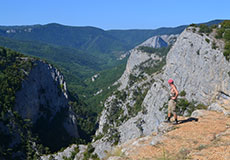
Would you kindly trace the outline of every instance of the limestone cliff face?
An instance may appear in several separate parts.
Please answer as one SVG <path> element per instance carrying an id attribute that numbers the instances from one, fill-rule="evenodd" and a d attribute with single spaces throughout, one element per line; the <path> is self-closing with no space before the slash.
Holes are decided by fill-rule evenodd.
<path id="1" fill-rule="evenodd" d="M 146 46 L 155 48 L 168 47 L 166 46 L 174 44 L 177 39 L 177 37 L 180 35 L 176 34 L 178 35 L 167 35 L 155 36 L 151 38 L 150 38 L 141 44 L 139 45 L 142 46 Z"/>
<path id="2" fill-rule="evenodd" d="M 138 70 L 134 68 L 139 65 L 140 67 L 141 63 L 148 61 L 146 60 L 161 60 L 161 58 L 155 54 L 149 54 L 145 52 L 143 52 L 139 50 L 138 49 L 139 46 L 145 46 L 149 47 L 156 48 L 166 47 L 175 43 L 176 40 L 179 35 L 162 35 L 160 36 L 154 36 L 151 38 L 150 38 L 130 51 L 130 56 L 127 63 L 125 72 L 124 72 L 122 76 L 117 82 L 118 83 L 120 83 L 120 85 L 119 89 L 121 90 L 125 88 L 126 87 L 129 80 L 129 75 L 132 73 L 138 74 Z"/>
<path id="3" fill-rule="evenodd" d="M 141 70 L 144 65 L 152 63 L 147 63 L 154 56 L 154 54 L 150 55 L 139 51 L 135 49 L 131 53 L 130 57 L 127 64 L 126 70 L 121 78 L 118 82 L 121 84 L 117 93 L 107 99 L 104 110 L 101 115 L 97 135 L 103 135 L 101 139 L 94 142 L 95 151 L 101 158 L 105 156 L 105 150 L 110 150 L 113 143 L 122 143 L 130 139 L 138 137 L 142 135 L 148 135 L 155 131 L 157 132 L 157 128 L 164 119 L 164 114 L 159 109 L 168 99 L 169 85 L 168 87 L 167 81 L 169 78 L 173 78 L 180 93 L 183 89 L 186 93 L 186 99 L 207 105 L 213 103 L 216 99 L 216 95 L 220 92 L 230 95 L 230 64 L 223 55 L 223 42 L 214 38 L 214 33 L 208 35 L 198 33 L 198 28 L 189 27 L 182 32 L 175 43 L 170 50 L 166 59 L 166 64 L 161 71 L 150 75 Z M 133 76 L 137 77 L 137 81 L 130 83 Z M 212 46 L 216 43 L 217 48 Z"/>
<path id="4" fill-rule="evenodd" d="M 41 122 L 47 123 L 45 125 L 54 123 L 53 121 L 57 118 L 57 114 L 61 120 L 57 122 L 59 127 L 64 127 L 66 131 L 70 136 L 74 137 L 78 137 L 78 133 L 76 121 L 76 116 L 72 110 L 71 106 L 67 103 L 69 102 L 68 96 L 68 92 L 66 86 L 66 82 L 65 82 L 62 74 L 55 68 L 49 64 L 45 63 L 41 61 L 35 61 L 34 66 L 27 77 L 22 83 L 22 88 L 16 93 L 16 97 L 15 110 L 24 118 L 31 119 L 33 125 L 38 125 L 38 121 L 40 126 L 42 126 Z"/>
<path id="5" fill-rule="evenodd" d="M 95 148 L 95 152 L 102 158 L 105 154 L 104 150 L 110 150 L 112 145 L 115 143 L 122 143 L 130 139 L 138 137 L 142 135 L 147 134 L 155 130 L 161 121 L 164 116 L 158 109 L 165 103 L 163 102 L 167 100 L 167 96 L 163 96 L 168 92 L 161 89 L 161 82 L 159 77 L 162 73 L 155 73 L 154 68 L 158 67 L 163 61 L 165 57 L 160 55 L 156 53 L 148 53 L 143 51 L 138 48 L 141 46 L 156 47 L 151 40 L 153 39 L 157 40 L 155 36 L 130 51 L 130 56 L 127 62 L 126 69 L 121 77 L 115 84 L 120 84 L 117 92 L 106 100 L 105 105 L 104 103 L 105 108 L 102 113 L 100 119 L 99 124 L 99 128 L 96 134 L 98 136 L 104 135 L 104 137 L 94 143 Z M 154 97 L 158 96 L 159 92 L 162 97 L 161 99 L 151 99 L 152 95 Z M 159 105 L 155 108 L 151 107 L 149 103 Z M 152 90 L 150 95 L 146 95 L 150 89 Z M 155 83 L 154 87 L 155 88 L 151 88 L 152 82 Z M 146 98 L 149 102 L 143 103 Z M 176 36 L 170 36 L 175 38 Z M 149 73 L 148 71 L 152 71 Z"/>
<path id="6" fill-rule="evenodd" d="M 151 55 L 146 54 L 148 53 L 144 53 L 140 51 L 136 48 L 134 48 L 134 49 L 130 51 L 130 56 L 127 62 L 126 69 L 121 77 L 115 84 L 120 83 L 119 91 L 120 90 L 124 89 L 128 84 L 129 78 L 129 77 L 131 73 L 136 74 L 138 74 L 139 71 L 134 69 L 136 65 L 137 66 L 138 66 L 143 62 L 147 61 L 147 60 L 152 58 Z"/>
<path id="7" fill-rule="evenodd" d="M 175 44 L 170 51 L 167 57 L 167 64 L 164 73 L 163 79 L 173 78 L 180 91 L 185 90 L 187 94 L 186 98 L 190 100 L 194 100 L 206 104 L 208 104 L 215 100 L 216 94 L 220 91 L 230 94 L 230 84 L 229 86 L 230 79 L 230 64 L 223 55 L 223 42 L 219 40 L 215 39 L 213 33 L 208 36 L 204 34 L 203 36 L 197 33 L 193 33 L 192 28 L 187 28 L 180 36 Z M 214 49 L 213 46 L 215 42 L 219 48 Z"/>

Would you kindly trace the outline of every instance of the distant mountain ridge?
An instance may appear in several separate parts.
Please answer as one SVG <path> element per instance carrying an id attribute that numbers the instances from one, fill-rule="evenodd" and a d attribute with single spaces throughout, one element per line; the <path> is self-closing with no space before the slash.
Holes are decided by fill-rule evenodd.
<path id="1" fill-rule="evenodd" d="M 98 28 L 92 27 L 76 27 L 66 26 L 54 23 L 50 23 L 52 24 L 42 25 L 25 26 L 19 27 L 0 27 L 1 30 L 0 35 L 6 37 L 18 40 L 31 41 L 37 41 L 45 43 L 67 47 L 80 49 L 86 51 L 92 52 L 107 53 L 112 51 L 109 49 L 116 50 L 122 50 L 126 48 L 125 44 L 108 34 L 103 30 Z M 120 46 L 117 49 L 116 46 Z"/>
<path id="2" fill-rule="evenodd" d="M 19 26 L 0 26 L 0 36 L 6 37 L 18 40 L 29 41 L 37 41 L 45 43 L 67 47 L 80 49 L 81 50 L 92 52 L 100 52 L 102 53 L 126 51 L 134 47 L 149 38 L 156 35 L 161 35 L 178 34 L 182 32 L 186 26 L 186 25 L 173 28 L 170 27 L 166 28 L 162 28 L 151 30 L 143 30 L 139 29 L 129 30 L 110 30 L 106 31 L 95 27 L 79 27 L 65 26 L 60 24 L 54 23 L 49 24 L 45 25 Z"/>
<path id="3" fill-rule="evenodd" d="M 151 37 L 157 35 L 162 35 L 179 34 L 185 29 L 187 25 L 184 25 L 176 27 L 164 27 L 156 29 L 142 29 L 120 30 L 105 30 L 98 28 L 89 26 L 83 27 L 62 25 L 57 23 L 51 23 L 44 25 L 36 25 L 14 26 L 0 26 L 0 36 L 2 36 L 19 40 L 33 41 L 37 41 L 45 43 L 57 45 L 66 47 L 75 48 L 82 50 L 91 52 L 110 53 L 118 52 L 122 51 L 126 51 L 133 48 L 137 45 L 141 43 Z M 217 24 L 224 20 L 214 20 L 206 23 L 204 23 L 208 25 Z"/>

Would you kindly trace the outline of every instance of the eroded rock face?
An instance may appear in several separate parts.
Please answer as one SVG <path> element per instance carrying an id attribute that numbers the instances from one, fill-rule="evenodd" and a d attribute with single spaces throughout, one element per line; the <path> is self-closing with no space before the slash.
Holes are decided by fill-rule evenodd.
<path id="1" fill-rule="evenodd" d="M 168 47 L 166 46 L 174 44 L 176 40 L 179 35 L 178 34 L 176 35 L 167 35 L 155 36 L 151 38 L 150 38 L 141 44 L 139 45 L 142 46 L 146 46 L 155 48 Z"/>
<path id="2" fill-rule="evenodd" d="M 140 66 L 141 64 L 141 63 L 145 62 L 150 59 L 155 60 L 161 60 L 161 59 L 158 55 L 154 54 L 150 54 L 143 52 L 139 50 L 138 49 L 139 46 L 145 46 L 149 47 L 156 48 L 166 47 L 175 43 L 176 40 L 179 35 L 164 35 L 160 36 L 155 36 L 147 40 L 130 51 L 129 50 L 130 56 L 127 62 L 126 69 L 121 77 L 115 84 L 120 83 L 119 91 L 125 88 L 128 84 L 130 74 L 138 74 L 138 70 L 135 69 L 136 66 Z"/>
<path id="3" fill-rule="evenodd" d="M 68 96 L 68 92 L 66 87 L 66 83 L 62 74 L 55 68 L 48 64 L 41 61 L 35 61 L 34 66 L 26 79 L 22 83 L 22 88 L 16 93 L 16 97 L 15 110 L 24 118 L 31 119 L 34 126 L 39 122 L 49 123 L 53 125 L 59 123 L 60 126 L 63 126 L 68 134 L 73 137 L 78 137 L 78 133 L 76 121 L 76 116 L 72 110 L 71 106 L 67 103 L 69 102 Z M 62 117 L 60 121 L 57 120 L 57 116 Z M 42 125 L 48 125 L 44 124 Z"/>
<path id="4" fill-rule="evenodd" d="M 208 35 L 198 33 L 198 28 L 189 27 L 182 32 L 175 43 L 170 50 L 166 59 L 166 64 L 160 73 L 155 73 L 150 76 L 146 76 L 143 80 L 136 83 L 132 86 L 129 86 L 130 74 L 136 74 L 139 78 L 140 74 L 136 68 L 140 67 L 143 63 L 149 59 L 149 55 L 145 53 L 133 50 L 127 63 L 126 71 L 118 82 L 121 84 L 119 91 L 124 91 L 130 94 L 122 101 L 118 100 L 117 108 L 122 108 L 124 112 L 119 111 L 121 116 L 126 115 L 129 104 L 134 111 L 135 109 L 135 104 L 136 100 L 132 100 L 131 98 L 134 94 L 135 89 L 141 88 L 141 92 L 137 94 L 143 94 L 143 91 L 147 89 L 147 93 L 141 104 L 141 111 L 133 116 L 130 116 L 120 124 L 115 121 L 109 121 L 111 114 L 109 113 L 112 107 L 115 107 L 109 103 L 118 97 L 114 95 L 107 99 L 105 107 L 100 120 L 100 126 L 97 134 L 102 133 L 104 127 L 109 125 L 117 130 L 116 134 L 119 135 L 119 143 L 122 143 L 134 138 L 144 135 L 148 135 L 157 131 L 157 127 L 161 124 L 165 117 L 164 113 L 159 110 L 168 100 L 169 87 L 167 82 L 169 78 L 173 79 L 179 92 L 183 91 L 187 92 L 185 98 L 189 100 L 208 105 L 216 101 L 216 96 L 220 91 L 230 96 L 230 64 L 223 55 L 223 42 L 214 38 L 214 33 Z M 104 133 L 103 141 L 94 146 L 97 148 L 101 147 L 98 155 L 102 158 L 106 154 L 102 150 L 110 150 L 109 146 L 103 148 L 103 143 L 108 143 L 108 133 Z M 218 48 L 212 47 L 215 42 Z M 142 84 L 148 84 L 147 87 L 142 87 Z"/>
<path id="5" fill-rule="evenodd" d="M 186 97 L 189 101 L 194 100 L 203 103 L 207 105 L 211 103 L 211 101 L 215 100 L 215 97 L 219 90 L 228 94 L 230 93 L 230 84 L 229 86 L 230 76 L 229 72 L 230 70 L 230 64 L 223 55 L 222 41 L 216 40 L 212 34 L 208 36 L 203 33 L 203 36 L 197 33 L 193 33 L 192 28 L 187 28 L 179 37 L 177 41 L 168 54 L 167 59 L 167 64 L 164 73 L 163 77 L 166 85 L 166 80 L 169 78 L 173 78 L 177 87 L 180 91 L 184 90 L 187 94 L 186 93 Z M 216 49 L 212 48 L 214 42 L 218 44 L 218 48 Z"/>
<path id="6" fill-rule="evenodd" d="M 56 160 L 63 160 L 64 158 L 69 159 L 67 158 L 72 159 L 73 159 L 72 155 L 76 155 L 74 156 L 74 160 L 76 160 L 83 159 L 84 157 L 84 152 L 86 151 L 87 147 L 86 145 L 78 145 L 74 144 L 68 147 L 64 150 L 57 153 L 55 153 L 51 155 L 44 155 L 39 158 L 42 160 L 51 160 L 49 159 Z"/>
<path id="7" fill-rule="evenodd" d="M 146 53 L 144 53 L 140 51 L 136 48 L 130 51 L 130 56 L 127 62 L 126 69 L 119 80 L 115 83 L 117 84 L 118 82 L 120 85 L 119 90 L 122 90 L 123 89 L 128 85 L 129 77 L 131 73 L 135 74 L 136 72 L 135 73 L 133 72 L 136 65 L 137 66 L 141 64 L 141 63 L 146 61 L 147 60 L 151 58 L 151 56 Z"/>
<path id="8" fill-rule="evenodd" d="M 154 53 L 152 54 L 144 52 L 140 50 L 137 47 L 130 51 L 130 56 L 127 63 L 125 71 L 122 76 L 115 84 L 120 84 L 118 90 L 122 95 L 120 98 L 125 95 L 127 97 L 122 100 L 120 100 L 118 95 L 113 95 L 106 100 L 105 105 L 104 103 L 105 108 L 102 112 L 99 122 L 99 128 L 96 133 L 96 137 L 97 136 L 105 135 L 103 138 L 93 143 L 94 148 L 95 146 L 95 151 L 101 159 L 106 155 L 105 150 L 110 150 L 113 148 L 111 147 L 119 138 L 119 143 L 122 143 L 134 138 L 149 134 L 152 132 L 157 130 L 157 126 L 163 121 L 164 115 L 158 110 L 163 106 L 164 102 L 168 100 L 168 93 L 167 88 L 163 87 L 160 80 L 161 74 L 155 74 L 155 76 L 145 73 L 143 68 L 150 68 L 163 60 L 163 58 L 158 55 Z M 138 80 L 134 82 L 130 79 L 133 75 Z M 113 118 L 117 112 L 122 112 L 115 117 L 117 118 Z M 153 99 L 150 97 L 157 97 L 160 96 L 160 98 Z M 141 101 L 141 104 L 137 104 L 137 101 Z M 144 43 L 149 45 L 149 42 Z M 150 91 L 151 89 L 151 93 L 147 95 Z M 153 106 L 157 105 L 157 107 Z"/>

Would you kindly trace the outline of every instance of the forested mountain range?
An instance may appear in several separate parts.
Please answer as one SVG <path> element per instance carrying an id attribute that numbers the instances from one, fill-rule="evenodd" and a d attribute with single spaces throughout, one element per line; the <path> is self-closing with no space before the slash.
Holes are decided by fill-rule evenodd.
<path id="1" fill-rule="evenodd" d="M 86 99 L 93 97 L 94 94 L 101 89 L 99 86 L 104 86 L 105 89 L 114 82 L 122 73 L 120 66 L 123 66 L 123 71 L 127 59 L 117 60 L 120 56 L 152 36 L 159 35 L 180 34 L 187 25 L 183 25 L 178 27 L 165 27 L 156 29 L 142 30 L 144 29 L 121 30 L 104 30 L 99 28 L 86 26 L 86 27 L 67 26 L 55 23 L 52 23 L 44 25 L 11 26 L 0 26 L 0 46 L 10 48 L 25 54 L 41 58 L 53 64 L 62 71 L 67 81 L 69 90 L 75 94 L 77 94 L 81 97 L 86 97 Z M 103 80 L 103 85 L 99 83 L 93 84 L 90 82 L 91 76 L 101 72 L 106 76 L 105 74 L 110 73 L 109 69 L 114 71 L 119 68 L 120 72 L 116 76 L 108 77 Z M 218 23 L 223 20 L 216 20 L 205 23 L 209 25 Z"/>
<path id="2" fill-rule="evenodd" d="M 79 27 L 65 26 L 60 24 L 52 23 L 51 24 L 43 25 L 22 26 L 18 26 L 0 27 L 0 36 L 2 36 L 18 40 L 29 41 L 36 41 L 66 47 L 75 48 L 93 53 L 106 53 L 106 54 L 119 52 L 124 51 L 131 49 L 140 43 L 151 37 L 156 35 L 171 34 L 176 34 L 181 33 L 186 26 L 182 26 L 173 28 L 161 28 L 153 30 L 110 30 L 106 31 L 98 28 L 92 27 Z"/>

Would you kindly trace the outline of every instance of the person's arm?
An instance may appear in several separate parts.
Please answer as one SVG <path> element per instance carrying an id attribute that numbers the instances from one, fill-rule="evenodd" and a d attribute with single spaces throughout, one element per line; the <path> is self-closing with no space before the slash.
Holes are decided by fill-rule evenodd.
<path id="1" fill-rule="evenodd" d="M 175 96 L 171 98 L 175 100 L 178 96 L 179 93 L 178 92 L 177 88 L 175 86 L 174 84 L 172 87 L 175 93 Z"/>

